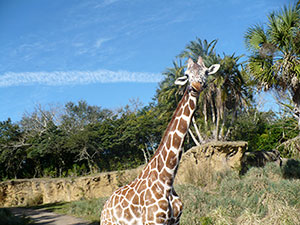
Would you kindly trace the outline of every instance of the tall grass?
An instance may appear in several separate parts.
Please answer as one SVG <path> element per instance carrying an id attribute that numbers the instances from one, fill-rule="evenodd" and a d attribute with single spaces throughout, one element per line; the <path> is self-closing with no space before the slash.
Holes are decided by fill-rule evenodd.
<path id="1" fill-rule="evenodd" d="M 216 173 L 207 170 L 203 171 L 199 170 L 188 174 L 187 184 L 176 185 L 175 189 L 177 191 L 184 203 L 184 210 L 181 219 L 181 225 L 241 224 L 250 225 L 262 224 L 263 225 L 289 225 L 287 224 L 295 225 L 300 224 L 300 181 L 298 172 L 299 170 L 300 161 L 293 161 L 292 164 L 287 164 L 282 168 L 278 167 L 275 163 L 269 163 L 263 168 L 251 168 L 245 175 L 241 176 L 235 171 L 226 171 L 222 173 Z M 63 208 L 62 213 L 67 213 L 83 217 L 92 221 L 99 221 L 100 213 L 106 198 L 91 200 L 86 200 L 70 203 Z M 292 168 L 294 171 L 287 171 Z"/>

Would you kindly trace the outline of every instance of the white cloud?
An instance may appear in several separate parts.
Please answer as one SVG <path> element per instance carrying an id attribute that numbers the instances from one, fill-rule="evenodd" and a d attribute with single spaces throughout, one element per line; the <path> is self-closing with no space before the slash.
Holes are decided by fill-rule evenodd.
<path id="1" fill-rule="evenodd" d="M 155 83 L 160 82 L 162 78 L 161 74 L 141 72 L 118 71 L 100 70 L 94 71 L 65 71 L 43 72 L 21 72 L 23 73 L 8 72 L 0 76 L 0 87 L 20 86 L 27 85 L 34 85 L 38 84 L 54 86 L 65 85 L 82 85 L 96 83 L 105 83 L 128 82 Z"/>
<path id="2" fill-rule="evenodd" d="M 108 38 L 100 38 L 96 41 L 95 46 L 96 48 L 100 48 L 104 42 L 111 40 Z"/>

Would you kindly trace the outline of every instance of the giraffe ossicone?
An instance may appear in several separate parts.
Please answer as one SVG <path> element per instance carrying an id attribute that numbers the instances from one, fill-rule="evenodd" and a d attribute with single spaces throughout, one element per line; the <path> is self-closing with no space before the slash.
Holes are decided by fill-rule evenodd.
<path id="1" fill-rule="evenodd" d="M 173 185 L 182 153 L 182 145 L 187 132 L 194 112 L 196 108 L 197 99 L 206 84 L 208 76 L 217 72 L 220 66 L 219 64 L 214 64 L 208 68 L 205 66 L 200 56 L 196 64 L 189 57 L 187 68 L 184 76 L 177 79 L 174 84 L 183 85 L 189 82 L 188 86 L 174 113 L 168 126 L 155 153 L 148 163 L 136 179 L 131 183 L 116 190 L 106 202 L 102 211 L 100 221 L 102 225 L 175 225 L 179 224 L 183 208 L 183 204 L 174 189 Z"/>

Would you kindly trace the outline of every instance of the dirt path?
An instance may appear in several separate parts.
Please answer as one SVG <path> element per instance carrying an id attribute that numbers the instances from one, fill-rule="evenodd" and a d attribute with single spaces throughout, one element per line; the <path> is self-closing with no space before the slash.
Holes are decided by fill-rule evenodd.
<path id="1" fill-rule="evenodd" d="M 11 208 L 12 213 L 17 216 L 25 215 L 31 218 L 36 224 L 41 225 L 87 225 L 91 224 L 91 223 L 78 218 L 66 215 L 61 215 L 41 209 L 37 209 L 19 208 Z"/>

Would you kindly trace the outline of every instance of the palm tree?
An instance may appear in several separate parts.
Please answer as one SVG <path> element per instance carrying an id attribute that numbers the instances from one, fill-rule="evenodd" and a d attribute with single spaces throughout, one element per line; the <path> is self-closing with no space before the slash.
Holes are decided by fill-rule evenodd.
<path id="1" fill-rule="evenodd" d="M 293 112 L 298 121 L 298 126 L 300 130 L 300 0 L 298 3 L 293 6 L 284 6 L 280 11 L 269 14 L 267 24 L 258 24 L 251 27 L 246 31 L 245 38 L 246 46 L 251 53 L 249 60 L 248 67 L 249 72 L 257 83 L 259 90 L 263 89 L 266 91 L 270 89 L 276 90 L 279 93 L 288 92 L 291 97 L 294 106 L 293 108 Z"/>
<path id="2" fill-rule="evenodd" d="M 200 55 L 207 66 L 217 63 L 221 63 L 221 69 L 209 80 L 208 87 L 202 92 L 198 102 L 198 108 L 192 121 L 193 125 L 189 131 L 190 135 L 196 146 L 211 140 L 226 140 L 229 136 L 231 130 L 230 128 L 235 120 L 238 110 L 247 104 L 250 96 L 244 77 L 246 74 L 241 69 L 242 63 L 238 62 L 241 57 L 233 55 L 221 57 L 215 53 L 216 39 L 210 42 L 197 38 L 196 41 L 192 41 L 188 44 L 183 52 L 178 56 L 179 61 L 173 61 L 173 67 L 167 69 L 163 74 L 165 78 L 160 84 L 155 97 L 157 101 L 157 115 L 162 123 L 161 131 L 168 121 L 177 105 L 186 87 L 184 86 L 179 88 L 174 83 L 177 78 L 184 75 L 185 66 L 180 59 L 185 60 L 191 57 L 195 62 Z"/>
<path id="3" fill-rule="evenodd" d="M 228 139 L 231 129 L 230 129 L 237 115 L 237 111 L 248 104 L 251 97 L 249 90 L 246 85 L 246 82 L 244 78 L 247 74 L 243 73 L 241 69 L 243 64 L 238 62 L 242 56 L 229 55 L 231 56 L 224 55 L 223 60 L 215 51 L 215 47 L 217 43 L 217 39 L 210 42 L 206 40 L 202 41 L 197 37 L 196 41 L 192 41 L 187 45 L 185 50 L 178 56 L 181 58 L 186 58 L 190 57 L 195 60 L 200 56 L 204 59 L 204 63 L 208 66 L 215 63 L 220 63 L 221 65 L 220 70 L 209 80 L 208 87 L 202 92 L 198 102 L 199 109 L 196 113 L 195 117 L 198 118 L 197 121 L 193 120 L 193 126 L 194 124 L 193 132 L 189 132 L 194 140 L 197 135 L 197 141 L 193 140 L 197 145 L 212 140 L 224 140 Z M 199 131 L 199 127 L 201 127 L 201 132 Z M 192 134 L 196 132 L 196 136 Z M 199 119 L 204 117 L 204 120 Z"/>
<path id="4" fill-rule="evenodd" d="M 205 39 L 203 42 L 200 38 L 196 38 L 196 41 L 192 41 L 187 45 L 185 49 L 178 57 L 182 59 L 192 58 L 195 62 L 197 61 L 199 56 L 201 56 L 206 64 L 210 64 L 209 65 L 217 63 L 220 61 L 220 57 L 216 54 L 215 49 L 215 47 L 218 41 L 215 38 L 213 41 L 209 42 Z"/>

